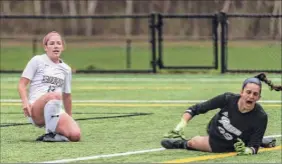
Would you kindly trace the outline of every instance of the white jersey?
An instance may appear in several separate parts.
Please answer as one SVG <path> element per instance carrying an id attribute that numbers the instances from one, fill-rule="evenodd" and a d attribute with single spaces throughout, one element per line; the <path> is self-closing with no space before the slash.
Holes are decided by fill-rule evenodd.
<path id="1" fill-rule="evenodd" d="M 57 64 L 50 60 L 50 58 L 45 54 L 41 55 L 37 55 L 32 58 L 28 63 L 21 76 L 31 80 L 29 90 L 29 102 L 32 103 L 43 95 L 49 92 L 57 92 L 61 94 L 63 93 L 61 92 L 67 93 L 71 93 L 71 77 L 72 79 L 71 69 L 68 65 L 61 61 L 59 64 Z"/>

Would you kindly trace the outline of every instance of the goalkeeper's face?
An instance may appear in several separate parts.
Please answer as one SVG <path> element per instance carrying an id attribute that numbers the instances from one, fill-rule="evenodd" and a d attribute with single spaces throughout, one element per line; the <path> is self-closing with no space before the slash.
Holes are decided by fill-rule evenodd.
<path id="1" fill-rule="evenodd" d="M 241 98 L 240 98 L 244 109 L 250 110 L 254 108 L 255 104 L 260 98 L 260 93 L 261 87 L 258 85 L 254 83 L 249 83 L 247 84 L 246 84 L 244 88 L 242 90 L 240 96 L 241 94 Z"/>

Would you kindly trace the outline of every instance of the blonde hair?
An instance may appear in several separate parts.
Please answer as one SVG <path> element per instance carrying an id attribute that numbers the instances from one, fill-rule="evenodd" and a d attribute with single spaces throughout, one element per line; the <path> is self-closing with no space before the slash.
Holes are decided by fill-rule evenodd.
<path id="1" fill-rule="evenodd" d="M 56 31 L 52 31 L 50 32 L 44 36 L 42 43 L 43 43 L 43 46 L 46 46 L 48 42 L 51 37 L 56 35 L 60 36 L 61 39 L 63 44 L 64 50 L 65 48 L 66 44 L 65 46 L 65 41 L 64 40 L 60 34 L 61 33 L 59 33 Z"/>

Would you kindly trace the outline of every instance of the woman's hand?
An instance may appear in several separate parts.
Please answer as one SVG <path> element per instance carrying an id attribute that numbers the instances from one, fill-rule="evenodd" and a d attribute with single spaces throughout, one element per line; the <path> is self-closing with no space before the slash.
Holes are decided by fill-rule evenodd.
<path id="1" fill-rule="evenodd" d="M 24 112 L 25 117 L 31 117 L 32 116 L 31 111 L 31 105 L 28 103 L 24 103 L 22 106 L 22 108 Z"/>
<path id="2" fill-rule="evenodd" d="M 253 152 L 251 148 L 245 146 L 245 144 L 242 140 L 238 138 L 236 143 L 234 145 L 235 150 L 237 153 L 237 155 L 252 155 L 253 153 Z"/>

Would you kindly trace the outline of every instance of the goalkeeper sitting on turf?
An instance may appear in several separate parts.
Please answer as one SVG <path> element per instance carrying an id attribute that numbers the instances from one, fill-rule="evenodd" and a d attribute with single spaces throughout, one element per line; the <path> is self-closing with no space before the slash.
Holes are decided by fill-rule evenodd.
<path id="1" fill-rule="evenodd" d="M 282 91 L 282 86 L 273 86 L 272 82 L 267 79 L 265 74 L 262 73 L 254 77 L 246 79 L 243 83 L 242 89 L 240 94 L 226 93 L 215 97 L 205 102 L 194 105 L 186 110 L 179 124 L 171 131 L 164 136 L 165 137 L 161 142 L 162 146 L 167 149 L 180 149 L 195 150 L 209 152 L 231 152 L 236 151 L 240 155 L 246 155 L 257 154 L 258 150 L 260 146 L 267 147 L 274 147 L 276 139 L 272 138 L 263 139 L 264 134 L 267 127 L 268 116 L 263 109 L 257 102 L 260 98 L 261 92 L 261 81 L 262 81 L 269 85 L 273 89 L 277 91 Z M 222 109 L 211 119 L 207 130 L 208 136 L 196 136 L 186 141 L 184 134 L 184 128 L 189 120 L 191 120 L 193 116 L 204 113 L 217 108 Z"/>

